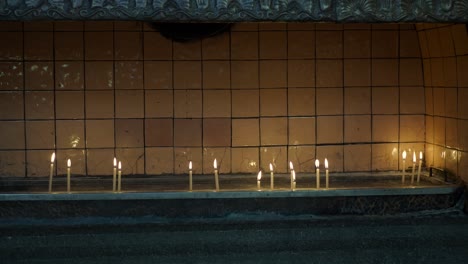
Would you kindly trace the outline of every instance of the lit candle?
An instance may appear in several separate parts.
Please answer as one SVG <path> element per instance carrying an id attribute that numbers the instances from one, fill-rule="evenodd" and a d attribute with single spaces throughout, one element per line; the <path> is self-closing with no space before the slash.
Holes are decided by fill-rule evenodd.
<path id="1" fill-rule="evenodd" d="M 403 164 L 402 168 L 403 166 L 402 171 L 402 184 L 406 183 L 405 182 L 405 171 L 406 167 L 405 169 L 406 155 L 407 155 L 406 151 L 403 151 L 402 156 Z"/>
<path id="2" fill-rule="evenodd" d="M 49 183 L 49 188 L 48 190 L 50 194 L 52 191 L 52 187 L 54 167 L 55 157 L 55 151 L 51 156 L 50 164 L 50 168 Z"/>
<path id="3" fill-rule="evenodd" d="M 325 158 L 325 162 L 326 176 L 326 189 L 330 188 L 329 187 L 329 175 L 328 162 L 327 158 Z"/>
<path id="4" fill-rule="evenodd" d="M 117 165 L 117 161 L 115 157 L 114 156 L 113 163 L 113 189 L 112 189 L 114 193 L 116 190 L 116 177 Z"/>
<path id="5" fill-rule="evenodd" d="M 315 162 L 316 170 L 316 188 L 319 189 L 320 187 L 320 171 L 319 167 L 320 163 L 318 159 L 317 158 Z"/>
<path id="6" fill-rule="evenodd" d="M 262 175 L 262 171 L 259 171 L 257 177 L 257 190 L 260 191 L 261 191 L 261 186 L 260 184 Z"/>
<path id="7" fill-rule="evenodd" d="M 121 180 L 122 168 L 121 161 L 119 161 L 118 164 L 118 177 L 117 188 L 117 192 L 121 192 Z"/>
<path id="8" fill-rule="evenodd" d="M 289 165 L 290 169 L 290 185 L 291 191 L 294 191 L 294 185 L 295 177 L 295 173 L 293 165 L 294 164 L 290 161 Z"/>
<path id="9" fill-rule="evenodd" d="M 421 170 L 423 155 L 422 151 L 420 151 L 419 156 L 419 164 L 418 168 L 417 181 L 418 185 L 420 182 L 420 178 Z"/>
<path id="10" fill-rule="evenodd" d="M 415 170 L 416 162 L 416 154 L 413 150 L 413 164 L 412 168 L 411 181 L 411 185 L 415 184 L 414 183 Z"/>
<path id="11" fill-rule="evenodd" d="M 189 164 L 189 191 L 192 191 L 193 187 L 192 172 L 192 161 L 190 161 Z"/>
<path id="12" fill-rule="evenodd" d="M 71 161 L 69 158 L 67 161 L 67 192 L 70 193 L 71 191 Z"/>
<path id="13" fill-rule="evenodd" d="M 274 175 L 273 166 L 270 162 L 269 166 L 270 170 L 270 187 L 272 191 L 274 188 Z"/>
<path id="14" fill-rule="evenodd" d="M 214 168 L 215 180 L 215 185 L 216 191 L 219 191 L 219 179 L 217 165 L 217 160 L 215 159 L 213 164 Z"/>

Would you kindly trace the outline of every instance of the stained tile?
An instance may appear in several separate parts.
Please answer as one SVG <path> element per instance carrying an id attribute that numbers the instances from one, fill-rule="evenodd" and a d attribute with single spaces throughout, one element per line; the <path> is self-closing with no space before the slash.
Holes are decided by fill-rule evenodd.
<path id="1" fill-rule="evenodd" d="M 0 92 L 0 119 L 4 120 L 23 119 L 24 117 L 24 103 L 23 92 Z"/>
<path id="2" fill-rule="evenodd" d="M 173 111 L 174 107 L 173 98 L 173 90 L 146 90 L 144 100 L 145 98 L 145 117 L 152 117 L 150 118 L 159 117 L 173 117 L 174 113 Z"/>
<path id="3" fill-rule="evenodd" d="M 56 120 L 56 143 L 57 148 L 62 149 L 67 149 L 78 148 L 80 149 L 85 147 L 84 126 L 84 120 Z"/>
<path id="4" fill-rule="evenodd" d="M 144 147 L 144 140 L 143 119 L 115 119 L 115 139 L 116 147 Z"/>
<path id="5" fill-rule="evenodd" d="M 232 155 L 231 161 L 232 173 L 254 173 L 259 171 L 259 149 L 255 147 L 256 148 L 232 148 L 231 153 L 231 157 Z M 266 184 L 266 180 L 262 180 L 265 184 Z"/>
<path id="6" fill-rule="evenodd" d="M 114 75 L 113 62 L 105 61 L 85 61 L 85 85 L 87 90 L 97 90 L 114 89 Z"/>

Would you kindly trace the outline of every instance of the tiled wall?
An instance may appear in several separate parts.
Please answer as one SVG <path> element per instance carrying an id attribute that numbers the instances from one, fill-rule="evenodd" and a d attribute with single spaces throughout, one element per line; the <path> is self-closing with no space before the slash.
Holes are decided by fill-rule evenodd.
<path id="1" fill-rule="evenodd" d="M 465 25 L 430 24 L 422 24 L 417 26 L 424 66 L 424 80 L 426 99 L 426 148 L 428 165 L 446 169 L 460 176 L 468 182 L 468 105 L 466 101 L 468 97 L 468 42 L 467 29 Z"/>
<path id="2" fill-rule="evenodd" d="M 113 155 L 123 160 L 124 174 L 186 173 L 189 160 L 193 160 L 195 173 L 211 172 L 214 157 L 219 160 L 221 173 L 255 172 L 273 162 L 278 172 L 286 172 L 288 160 L 292 160 L 298 171 L 314 171 L 314 158 L 329 158 L 331 171 L 367 171 L 398 169 L 401 149 L 423 150 L 425 138 L 425 98 L 420 47 L 414 25 L 326 24 L 255 24 L 236 24 L 231 31 L 216 37 L 183 44 L 167 40 L 145 24 L 134 22 L 60 22 L 0 23 L 0 176 L 47 176 L 49 155 L 56 150 L 58 157 L 58 173 L 64 173 L 65 159 L 72 158 L 74 173 L 93 175 L 110 174 Z"/>

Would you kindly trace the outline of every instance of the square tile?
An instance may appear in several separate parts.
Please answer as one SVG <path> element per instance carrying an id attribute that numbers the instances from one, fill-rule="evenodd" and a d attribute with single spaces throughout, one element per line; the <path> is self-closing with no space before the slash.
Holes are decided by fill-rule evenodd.
<path id="1" fill-rule="evenodd" d="M 317 115 L 336 115 L 343 114 L 343 88 L 316 88 L 316 101 Z"/>
<path id="2" fill-rule="evenodd" d="M 26 149 L 51 149 L 55 148 L 55 126 L 54 121 L 29 121 L 25 123 L 26 127 Z"/>
<path id="3" fill-rule="evenodd" d="M 398 57 L 398 50 L 399 44 L 398 46 L 399 39 L 398 37 L 399 31 L 395 30 L 372 30 L 372 58 L 394 58 Z"/>
<path id="4" fill-rule="evenodd" d="M 316 54 L 317 58 L 343 58 L 343 35 L 342 31 L 316 31 Z"/>
<path id="5" fill-rule="evenodd" d="M 254 119 L 251 118 L 247 119 L 232 119 L 232 147 L 245 146 L 259 146 L 259 119 Z"/>
<path id="6" fill-rule="evenodd" d="M 316 119 L 312 117 L 305 117 L 301 118 L 289 118 L 288 130 L 288 139 L 289 145 L 299 145 L 316 144 L 316 127 L 315 125 Z"/>
<path id="7" fill-rule="evenodd" d="M 174 119 L 174 146 L 181 147 L 197 147 L 202 146 L 202 119 Z"/>
<path id="8" fill-rule="evenodd" d="M 434 106 L 433 108 L 434 112 L 434 115 L 445 116 L 445 88 L 437 88 L 439 87 L 431 89 L 433 90 L 433 97 L 437 99 L 433 101 Z"/>
<path id="9" fill-rule="evenodd" d="M 23 64 L 20 62 L 0 62 L 0 72 L 4 73 L 0 76 L 0 90 L 20 90 L 24 89 L 23 76 Z"/>
<path id="10" fill-rule="evenodd" d="M 447 57 L 454 56 L 455 54 L 454 43 L 452 35 L 452 32 L 450 27 L 440 27 L 439 29 L 438 27 L 440 39 L 441 53 L 442 57 Z"/>
<path id="11" fill-rule="evenodd" d="M 446 139 L 446 146 L 451 147 L 457 147 L 458 145 L 458 127 L 457 120 L 455 119 L 447 118 L 445 123 L 446 127 L 445 135 Z"/>
<path id="12" fill-rule="evenodd" d="M 54 93 L 51 91 L 38 91 L 36 92 L 25 92 L 25 115 L 26 119 L 54 119 Z"/>
<path id="13" fill-rule="evenodd" d="M 173 119 L 145 119 L 145 146 L 158 147 L 169 147 L 174 145 L 173 138 Z"/>
<path id="14" fill-rule="evenodd" d="M 448 58 L 443 58 L 443 62 L 444 82 L 444 86 L 449 87 L 453 87 L 457 86 L 457 67 L 456 58 L 454 57 L 450 57 Z"/>
<path id="15" fill-rule="evenodd" d="M 1 24 L 3 25 L 0 25 L 0 31 L 19 31 L 23 30 L 23 23 L 18 21 L 6 21 Z"/>
<path id="16" fill-rule="evenodd" d="M 53 32 L 24 32 L 24 56 L 25 60 L 53 60 Z M 9 50 L 9 54 L 15 54 L 9 56 L 18 58 L 21 54 L 14 50 L 10 51 Z M 12 40 L 17 41 L 16 37 Z M 14 51 L 16 53 L 10 53 Z M 22 45 L 17 46 L 21 47 Z"/>
<path id="17" fill-rule="evenodd" d="M 203 146 L 214 147 L 231 147 L 231 118 L 205 118 L 203 121 Z"/>
<path id="18" fill-rule="evenodd" d="M 458 87 L 468 87 L 468 75 L 463 73 L 465 73 L 468 72 L 468 55 L 464 55 L 466 56 L 461 56 L 457 57 L 457 65 Z"/>
<path id="19" fill-rule="evenodd" d="M 230 60 L 230 33 L 226 32 L 219 35 L 216 35 L 209 38 L 202 39 L 202 53 L 203 59 L 208 60 Z"/>
<path id="20" fill-rule="evenodd" d="M 56 98 L 55 105 L 55 114 L 57 119 L 84 119 L 84 91 L 57 91 L 55 94 Z"/>
<path id="21" fill-rule="evenodd" d="M 84 126 L 84 120 L 56 120 L 56 143 L 57 148 L 61 149 L 65 149 L 78 148 L 80 149 L 85 147 Z"/>
<path id="22" fill-rule="evenodd" d="M 30 21 L 28 22 L 23 22 L 24 31 L 53 31 L 54 27 L 54 23 L 51 21 Z"/>
<path id="23" fill-rule="evenodd" d="M 116 147 L 144 147 L 144 140 L 143 119 L 115 119 L 115 135 Z"/>
<path id="24" fill-rule="evenodd" d="M 231 61 L 231 85 L 232 89 L 250 89 L 259 87 L 259 65 L 258 61 Z"/>
<path id="25" fill-rule="evenodd" d="M 402 30 L 398 33 L 400 34 L 399 38 L 400 44 L 400 57 L 421 57 L 420 48 L 418 34 L 418 32 L 414 30 Z"/>
<path id="26" fill-rule="evenodd" d="M 296 172 L 314 172 L 315 170 L 315 146 L 290 146 L 288 149 L 288 155 L 289 161 L 290 161 L 294 164 L 294 168 Z"/>
<path id="27" fill-rule="evenodd" d="M 372 59 L 372 86 L 394 86 L 398 85 L 398 59 Z"/>
<path id="28" fill-rule="evenodd" d="M 316 87 L 343 87 L 343 60 L 316 60 Z"/>
<path id="29" fill-rule="evenodd" d="M 54 23 L 54 27 L 55 31 L 83 31 L 84 27 L 84 25 L 83 21 L 55 21 Z"/>
<path id="30" fill-rule="evenodd" d="M 283 88 L 287 86 L 287 60 L 261 60 L 260 63 L 260 88 Z"/>
<path id="31" fill-rule="evenodd" d="M 263 168 L 269 168 L 269 164 L 271 163 L 273 165 L 275 174 L 276 173 L 288 173 L 289 171 L 288 162 L 287 157 L 288 151 L 286 147 L 264 147 L 260 148 L 260 167 Z"/>
<path id="32" fill-rule="evenodd" d="M 22 164 L 24 169 L 25 166 L 27 169 L 27 177 L 45 177 L 49 175 L 50 171 L 50 166 L 47 166 L 52 154 L 53 150 L 28 150 L 26 156 L 26 163 Z M 15 168 L 19 165 L 17 161 L 18 157 L 11 156 L 11 152 L 2 152 L 7 153 L 6 158 L 1 159 L 6 161 L 4 162 L 8 164 L 7 160 L 12 158 L 16 161 L 12 164 Z M 54 177 L 55 175 L 56 166 L 54 166 Z M 55 190 L 55 182 L 54 180 L 53 190 Z M 22 152 L 23 158 L 24 156 L 24 152 Z M 22 153 L 19 150 L 18 153 Z"/>
<path id="33" fill-rule="evenodd" d="M 344 145 L 344 171 L 362 171 L 366 172 L 371 170 L 371 144 L 361 144 L 357 145 Z"/>
<path id="34" fill-rule="evenodd" d="M 143 63 L 138 61 L 122 61 L 118 62 L 115 62 L 115 89 L 143 89 Z"/>
<path id="35" fill-rule="evenodd" d="M 113 62 L 107 61 L 85 61 L 85 84 L 87 90 L 97 90 L 114 89 L 114 75 Z"/>
<path id="36" fill-rule="evenodd" d="M 114 30 L 119 31 L 141 31 L 143 22 L 139 21 L 114 21 Z"/>
<path id="37" fill-rule="evenodd" d="M 288 121 L 286 117 L 282 118 L 260 118 L 260 141 L 262 146 L 275 145 L 286 145 L 288 141 L 287 135 L 288 131 Z"/>
<path id="38" fill-rule="evenodd" d="M 23 32 L 0 32 L 0 37 L 3 39 L 8 40 L 10 41 L 3 41 L 0 45 L 0 60 L 22 60 L 23 58 Z M 30 58 L 32 54 L 28 54 Z"/>
<path id="39" fill-rule="evenodd" d="M 355 87 L 351 88 L 344 88 L 344 114 L 371 114 L 371 87 Z"/>
<path id="40" fill-rule="evenodd" d="M 315 61 L 311 60 L 288 60 L 288 87 L 315 87 Z"/>
<path id="41" fill-rule="evenodd" d="M 85 158 L 86 160 L 85 153 L 85 149 L 66 149 L 64 150 L 58 150 L 57 153 L 56 163 L 57 169 L 57 175 L 65 176 L 67 172 L 67 160 L 70 159 L 71 161 L 71 191 L 75 190 L 74 189 L 75 183 L 75 176 L 84 176 L 86 173 Z M 66 191 L 65 183 L 63 184 L 62 191 Z M 58 190 L 61 187 L 57 187 Z"/>
<path id="42" fill-rule="evenodd" d="M 114 95 L 113 91 L 86 91 L 85 94 L 86 109 L 85 107 L 86 114 L 86 118 L 114 118 Z"/>
<path id="43" fill-rule="evenodd" d="M 441 145 L 446 145 L 446 118 L 440 117 L 434 117 L 434 144 Z M 411 127 L 408 127 L 408 124 L 406 130 L 410 130 Z M 414 133 L 411 134 L 415 134 L 413 131 L 410 131 Z"/>
<path id="44" fill-rule="evenodd" d="M 174 116 L 177 118 L 189 118 L 202 117 L 202 91 L 198 90 L 174 90 Z"/>
<path id="45" fill-rule="evenodd" d="M 344 58 L 370 58 L 371 46 L 371 40 L 370 42 L 371 34 L 371 30 L 345 30 L 343 35 L 344 41 Z"/>
<path id="46" fill-rule="evenodd" d="M 4 176 L 8 177 L 15 176 L 20 177 L 24 177 L 26 173 L 25 170 L 26 165 L 25 158 L 25 151 L 0 151 L 0 176 Z"/>
<path id="47" fill-rule="evenodd" d="M 25 62 L 25 90 L 54 90 L 54 66 L 52 62 Z"/>
<path id="48" fill-rule="evenodd" d="M 232 90 L 232 117 L 259 117 L 259 90 Z"/>
<path id="49" fill-rule="evenodd" d="M 259 43 L 260 59 L 287 59 L 287 35 L 286 31 L 261 31 L 259 34 L 259 39 L 260 39 Z"/>
<path id="50" fill-rule="evenodd" d="M 426 34 L 428 42 L 428 48 L 430 57 L 441 57 L 441 51 L 440 42 L 440 38 L 438 29 L 431 29 L 426 31 Z"/>
<path id="51" fill-rule="evenodd" d="M 202 80 L 201 61 L 174 61 L 174 89 L 200 89 L 202 86 Z"/>
<path id="52" fill-rule="evenodd" d="M 436 86 L 441 87 L 445 86 L 444 81 L 443 59 L 441 58 L 435 58 L 430 60 L 430 64 L 431 70 L 430 68 L 431 76 L 431 82 L 432 86 Z"/>
<path id="53" fill-rule="evenodd" d="M 425 98 L 424 87 L 400 87 L 400 114 L 425 114 L 425 101 L 424 103 Z"/>
<path id="54" fill-rule="evenodd" d="M 118 118 L 144 118 L 144 90 L 116 90 L 115 93 L 115 116 Z"/>
<path id="55" fill-rule="evenodd" d="M 429 58 L 429 50 L 427 38 L 426 33 L 426 31 L 419 31 L 418 34 L 419 41 L 421 53 L 421 57 L 424 58 Z"/>
<path id="56" fill-rule="evenodd" d="M 13 119 L 24 119 L 24 101 L 23 92 L 0 92 L 0 119 L 4 120 Z"/>
<path id="57" fill-rule="evenodd" d="M 173 65 L 171 61 L 144 61 L 144 89 L 173 89 L 173 70 L 172 72 Z"/>
<path id="58" fill-rule="evenodd" d="M 371 68 L 369 59 L 345 59 L 344 62 L 344 85 L 353 87 L 358 86 L 362 87 L 363 86 L 371 86 Z"/>
<path id="59" fill-rule="evenodd" d="M 24 125 L 25 125 L 23 121 L 0 121 L 0 135 L 2 139 L 0 142 L 0 149 L 25 149 L 25 136 Z"/>
<path id="60" fill-rule="evenodd" d="M 399 155 L 398 150 L 398 143 L 390 143 L 388 144 L 372 144 L 372 171 L 386 171 L 399 169 L 398 168 Z"/>
<path id="61" fill-rule="evenodd" d="M 459 88 L 458 91 L 458 118 L 468 119 L 468 104 L 464 103 L 466 97 L 467 99 L 468 97 L 468 89 L 463 88 Z"/>
<path id="62" fill-rule="evenodd" d="M 371 128 L 371 115 L 350 115 L 344 117 L 344 141 L 348 143 L 352 143 L 361 142 L 359 143 L 371 142 L 371 137 L 372 133 Z"/>
<path id="63" fill-rule="evenodd" d="M 288 116 L 310 116 L 315 115 L 315 88 L 288 88 Z"/>
<path id="64" fill-rule="evenodd" d="M 468 137 L 466 137 L 465 131 L 467 131 L 468 127 L 468 120 L 463 120 L 459 119 L 457 120 L 458 124 L 458 131 L 457 136 L 458 134 L 458 140 L 459 148 L 460 148 L 465 151 L 468 150 Z"/>
<path id="65" fill-rule="evenodd" d="M 372 142 L 398 142 L 399 136 L 399 119 L 398 115 L 373 115 L 372 128 Z"/>
<path id="66" fill-rule="evenodd" d="M 126 186 L 125 183 L 125 179 L 124 175 L 145 175 L 145 153 L 144 148 L 117 148 L 116 153 L 117 159 L 122 162 L 122 190 L 125 190 Z"/>
<path id="67" fill-rule="evenodd" d="M 85 32 L 85 40 L 84 38 L 85 44 L 85 60 L 114 60 L 113 54 L 114 55 L 113 49 L 114 49 L 114 32 Z"/>
<path id="68" fill-rule="evenodd" d="M 203 61 L 203 89 L 230 89 L 230 61 Z"/>
<path id="69" fill-rule="evenodd" d="M 173 112 L 174 107 L 173 90 L 146 90 L 144 99 L 145 101 L 145 117 L 149 118 L 160 117 L 174 117 L 174 110 Z"/>
<path id="70" fill-rule="evenodd" d="M 196 41 L 186 42 L 173 42 L 173 59 L 176 60 L 200 60 L 201 58 L 201 41 L 199 40 L 194 40 Z"/>
<path id="71" fill-rule="evenodd" d="M 114 120 L 113 119 L 109 120 L 86 120 L 86 148 L 112 148 L 115 146 L 114 137 Z"/>
<path id="72" fill-rule="evenodd" d="M 455 49 L 456 55 L 464 55 L 468 54 L 468 47 L 465 45 L 468 41 L 468 37 L 466 33 L 466 28 L 467 27 L 462 24 L 456 24 L 451 27 L 452 33 Z"/>
<path id="73" fill-rule="evenodd" d="M 318 116 L 317 119 L 317 144 L 334 143 L 343 143 L 343 116 Z"/>
<path id="74" fill-rule="evenodd" d="M 434 117 L 432 116 L 426 116 L 426 121 L 425 119 L 426 125 L 425 123 L 426 132 L 425 139 L 426 143 L 434 143 Z"/>
<path id="75" fill-rule="evenodd" d="M 203 117 L 231 117 L 231 90 L 203 90 Z"/>
<path id="76" fill-rule="evenodd" d="M 343 172 L 344 147 L 341 145 L 339 146 L 317 146 L 316 149 L 316 154 L 317 152 L 316 158 L 322 160 L 327 159 L 329 163 L 329 171 L 332 172 Z"/>
<path id="77" fill-rule="evenodd" d="M 231 148 L 219 148 L 203 148 L 203 174 L 214 174 L 213 163 L 216 158 L 217 160 L 218 169 L 220 174 L 231 173 Z M 223 190 L 223 185 L 220 179 L 220 189 Z M 213 182 L 213 188 L 215 187 L 214 180 Z"/>
<path id="78" fill-rule="evenodd" d="M 232 155 L 231 161 L 232 173 L 258 173 L 260 164 L 259 161 L 259 148 L 255 147 L 256 148 L 232 148 L 231 153 L 231 157 Z M 267 182 L 264 179 L 263 182 Z"/>
<path id="79" fill-rule="evenodd" d="M 315 31 L 293 31 L 289 30 L 288 33 L 288 59 L 310 59 L 315 58 L 315 44 L 316 40 L 315 35 Z"/>
<path id="80" fill-rule="evenodd" d="M 331 22 L 316 23 L 316 30 L 319 31 L 331 31 L 329 30 L 341 31 L 343 28 L 343 26 L 344 25 Z"/>
<path id="81" fill-rule="evenodd" d="M 258 23 L 246 22 L 239 22 L 241 23 L 236 23 L 232 25 L 231 31 L 235 32 L 238 31 L 258 31 L 259 28 Z"/>
<path id="82" fill-rule="evenodd" d="M 84 47 L 83 32 L 55 32 L 54 36 L 54 40 L 55 60 L 83 60 L 84 56 L 84 52 L 83 47 Z"/>
<path id="83" fill-rule="evenodd" d="M 289 22 L 287 26 L 287 28 L 289 31 L 296 30 L 315 30 L 315 23 L 311 22 Z"/>
<path id="84" fill-rule="evenodd" d="M 192 161 L 192 169 L 194 175 L 203 173 L 202 148 L 174 148 L 175 164 L 175 169 L 174 173 L 179 174 L 188 174 L 189 162 Z M 194 183 L 196 182 L 196 178 L 194 178 Z"/>
<path id="85" fill-rule="evenodd" d="M 143 58 L 142 49 L 142 44 L 143 32 L 120 32 L 116 31 L 118 32 L 114 32 L 114 58 L 117 60 L 140 60 Z"/>
<path id="86" fill-rule="evenodd" d="M 87 31 L 112 31 L 114 28 L 113 21 L 84 21 L 84 30 Z"/>
<path id="87" fill-rule="evenodd" d="M 260 92 L 260 116 L 287 116 L 287 89 L 261 89 Z"/>
<path id="88" fill-rule="evenodd" d="M 56 90 L 84 90 L 84 78 L 83 80 L 84 72 L 84 67 L 83 62 L 75 61 L 69 61 L 65 62 L 61 62 L 56 64 L 55 69 L 55 78 Z"/>
<path id="89" fill-rule="evenodd" d="M 146 174 L 150 175 L 167 174 L 174 174 L 174 149 L 171 147 L 158 147 L 156 148 L 145 148 L 145 158 Z"/>
<path id="90" fill-rule="evenodd" d="M 372 114 L 398 114 L 399 112 L 398 106 L 399 94 L 399 89 L 396 87 L 377 87 L 372 89 Z"/>
<path id="91" fill-rule="evenodd" d="M 92 176 L 107 176 L 110 178 L 113 172 L 113 165 L 114 149 L 86 149 L 87 169 L 87 175 Z M 112 190 L 112 184 L 109 184 L 108 189 L 109 191 Z"/>
<path id="92" fill-rule="evenodd" d="M 412 142 L 416 141 L 423 142 L 425 138 L 425 119 L 423 115 L 400 115 L 400 142 Z"/>
<path id="93" fill-rule="evenodd" d="M 258 59 L 258 32 L 237 32 L 233 31 L 235 32 L 231 32 L 231 60 L 247 60 Z"/>
<path id="94" fill-rule="evenodd" d="M 421 60 L 419 59 L 400 59 L 400 70 L 399 77 L 400 85 L 405 86 L 419 86 L 423 85 L 422 64 Z"/>
<path id="95" fill-rule="evenodd" d="M 163 36 L 158 32 L 144 32 L 144 60 L 172 60 L 172 41 L 168 39 Z"/>
<path id="96" fill-rule="evenodd" d="M 262 23 L 258 23 L 260 32 L 261 31 L 271 31 L 286 30 L 287 26 L 287 23 L 281 22 L 260 22 Z"/>

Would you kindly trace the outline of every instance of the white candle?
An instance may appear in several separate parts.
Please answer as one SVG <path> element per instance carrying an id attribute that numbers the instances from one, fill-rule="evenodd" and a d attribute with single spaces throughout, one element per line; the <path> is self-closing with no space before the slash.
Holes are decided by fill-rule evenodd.
<path id="1" fill-rule="evenodd" d="M 411 185 L 415 184 L 414 183 L 415 170 L 416 162 L 416 154 L 413 150 L 413 164 L 412 168 L 411 181 Z"/>
<path id="2" fill-rule="evenodd" d="M 48 190 L 50 194 L 52 191 L 52 186 L 54 170 L 55 155 L 55 151 L 51 156 L 50 164 L 50 168 L 49 183 L 49 188 Z"/>
<path id="3" fill-rule="evenodd" d="M 316 170 L 316 188 L 319 189 L 320 187 L 320 171 L 319 167 L 320 163 L 318 159 L 317 158 L 315 162 Z"/>
<path id="4" fill-rule="evenodd" d="M 418 185 L 420 182 L 420 178 L 421 170 L 423 155 L 422 151 L 420 151 L 419 156 L 419 164 L 418 168 L 417 181 Z"/>
<path id="5" fill-rule="evenodd" d="M 326 189 L 330 188 L 329 187 L 329 175 L 328 162 L 327 158 L 325 158 L 325 162 L 326 176 Z"/>
<path id="6" fill-rule="evenodd" d="M 121 161 L 119 161 L 118 164 L 118 177 L 117 188 L 117 192 L 121 192 L 121 182 L 122 166 Z"/>
<path id="7" fill-rule="evenodd" d="M 270 162 L 269 166 L 270 170 L 270 189 L 273 190 L 274 188 L 274 175 L 273 166 Z"/>
<path id="8" fill-rule="evenodd" d="M 406 155 L 407 155 L 406 151 L 403 151 L 402 156 L 403 161 L 402 176 L 402 184 L 406 183 L 405 182 L 405 171 L 406 167 L 405 169 Z"/>
<path id="9" fill-rule="evenodd" d="M 192 191 L 193 187 L 192 172 L 192 161 L 190 161 L 189 164 L 189 191 Z"/>
<path id="10" fill-rule="evenodd" d="M 295 173 L 293 165 L 294 164 L 290 161 L 289 165 L 290 169 L 290 185 L 291 191 L 294 191 L 294 185 L 295 177 Z"/>
<path id="11" fill-rule="evenodd" d="M 262 171 L 259 171 L 257 177 L 257 190 L 260 191 L 261 191 L 261 184 L 260 186 L 262 175 Z"/>
<path id="12" fill-rule="evenodd" d="M 215 185 L 216 191 L 219 191 L 219 179 L 217 165 L 217 160 L 215 159 L 213 164 L 214 168 L 215 180 Z"/>
<path id="13" fill-rule="evenodd" d="M 69 158 L 67 161 L 67 192 L 70 193 L 71 191 L 71 161 Z"/>
<path id="14" fill-rule="evenodd" d="M 116 177 L 117 165 L 117 161 L 115 157 L 114 156 L 113 163 L 113 189 L 112 189 L 114 193 L 116 190 Z"/>

